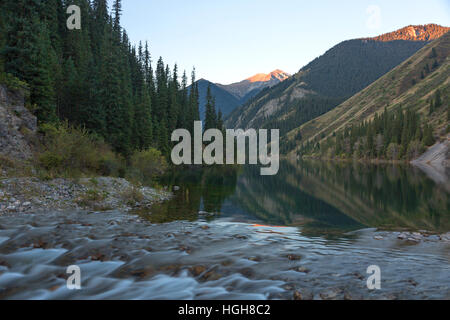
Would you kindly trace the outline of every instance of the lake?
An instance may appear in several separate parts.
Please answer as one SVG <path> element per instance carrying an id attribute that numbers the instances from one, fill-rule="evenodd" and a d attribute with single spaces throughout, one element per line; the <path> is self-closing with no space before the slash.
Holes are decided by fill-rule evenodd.
<path id="1" fill-rule="evenodd" d="M 261 176 L 257 166 L 211 168 L 200 170 L 178 170 L 167 175 L 160 183 L 176 189 L 172 200 L 155 205 L 149 210 L 127 213 L 116 210 L 104 212 L 72 211 L 0 215 L 0 298 L 7 299 L 290 299 L 295 298 L 307 299 L 450 299 L 450 239 L 438 236 L 450 231 L 449 197 L 445 187 L 436 184 L 420 171 L 410 166 L 320 162 L 282 162 L 277 176 Z M 82 270 L 81 290 L 68 290 L 66 286 L 66 267 L 75 264 Z M 368 290 L 369 266 L 378 266 L 381 271 L 381 290 Z M 402 234 L 421 230 L 420 240 L 399 238 Z"/>
<path id="2" fill-rule="evenodd" d="M 450 199 L 445 188 L 436 184 L 417 168 L 405 165 L 373 165 L 357 163 L 345 163 L 314 161 L 305 161 L 299 162 L 281 161 L 278 176 L 261 176 L 257 166 L 249 166 L 226 169 L 212 168 L 196 171 L 180 170 L 169 175 L 161 182 L 166 185 L 181 187 L 172 201 L 156 206 L 146 218 L 153 222 L 166 222 L 180 219 L 194 221 L 199 218 L 198 212 L 203 211 L 215 214 L 209 216 L 210 219 L 227 217 L 240 222 L 257 222 L 262 224 L 300 227 L 304 233 L 325 237 L 365 228 L 379 228 L 385 230 L 424 230 L 440 233 L 450 232 Z"/>

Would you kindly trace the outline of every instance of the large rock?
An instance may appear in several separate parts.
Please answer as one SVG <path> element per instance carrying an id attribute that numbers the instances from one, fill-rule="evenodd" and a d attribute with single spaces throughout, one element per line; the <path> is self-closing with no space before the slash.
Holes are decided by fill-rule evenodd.
<path id="1" fill-rule="evenodd" d="M 443 140 L 438 142 L 434 145 L 429 148 L 424 154 L 417 159 L 410 162 L 415 166 L 419 168 L 427 174 L 427 176 L 437 183 L 445 187 L 446 190 L 450 192 L 450 133 Z"/>
<path id="2" fill-rule="evenodd" d="M 25 101 L 24 94 L 21 90 L 14 91 L 9 89 L 3 85 L 0 85 L 0 155 L 13 159 L 18 159 L 22 160 L 32 158 L 32 141 L 37 131 L 37 119 L 29 110 L 25 108 Z"/>

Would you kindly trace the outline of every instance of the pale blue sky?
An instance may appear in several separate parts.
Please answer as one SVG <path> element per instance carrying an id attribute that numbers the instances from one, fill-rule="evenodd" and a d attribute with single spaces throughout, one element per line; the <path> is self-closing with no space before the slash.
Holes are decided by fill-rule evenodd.
<path id="1" fill-rule="evenodd" d="M 185 69 L 189 72 L 195 65 L 198 77 L 225 84 L 241 80 L 258 73 L 267 73 L 275 69 L 280 69 L 293 74 L 310 61 L 341 41 L 350 39 L 377 35 L 395 30 L 407 25 L 434 23 L 450 26 L 450 0 L 444 0 L 385 0 L 381 1 L 351 0 L 324 0 L 320 1 L 284 0 L 180 0 L 123 0 L 123 12 L 122 23 L 129 35 L 132 42 L 136 43 L 140 40 L 149 40 L 152 55 L 154 62 L 161 55 L 170 66 L 177 62 L 180 69 Z M 375 6 L 371 18 L 367 8 Z M 373 15 L 377 11 L 379 7 L 379 18 Z"/>

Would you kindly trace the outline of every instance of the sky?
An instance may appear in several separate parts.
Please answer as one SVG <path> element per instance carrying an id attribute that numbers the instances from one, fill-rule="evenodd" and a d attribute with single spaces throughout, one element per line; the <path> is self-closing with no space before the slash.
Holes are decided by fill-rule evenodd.
<path id="1" fill-rule="evenodd" d="M 393 31 L 408 25 L 435 23 L 445 26 L 450 26 L 450 0 L 444 0 L 394 0 L 373 1 L 359 0 L 324 0 L 318 1 L 285 0 L 122 0 L 123 9 L 122 22 L 133 44 L 137 44 L 140 40 L 149 42 L 153 63 L 162 55 L 164 62 L 172 66 L 177 63 L 179 68 L 189 74 L 195 65 L 198 80 L 202 78 L 218 83 L 227 84 L 240 81 L 258 73 L 268 73 L 277 69 L 293 74 L 305 65 L 341 41 L 357 38 L 373 36 Z"/>

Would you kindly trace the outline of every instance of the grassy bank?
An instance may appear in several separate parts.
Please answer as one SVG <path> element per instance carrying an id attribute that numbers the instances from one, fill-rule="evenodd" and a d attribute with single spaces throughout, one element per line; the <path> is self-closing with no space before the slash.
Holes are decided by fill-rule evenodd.
<path id="1" fill-rule="evenodd" d="M 135 184 L 155 186 L 157 177 L 163 174 L 167 168 L 167 163 L 161 152 L 153 148 L 138 151 L 126 156 L 114 152 L 110 146 L 99 137 L 89 133 L 85 128 L 72 126 L 66 123 L 48 124 L 41 125 L 37 136 L 33 137 L 34 155 L 32 159 L 21 161 L 10 158 L 6 155 L 0 155 L 0 174 L 6 177 L 28 177 L 32 176 L 44 180 L 59 178 L 85 178 L 103 176 L 124 178 Z"/>

